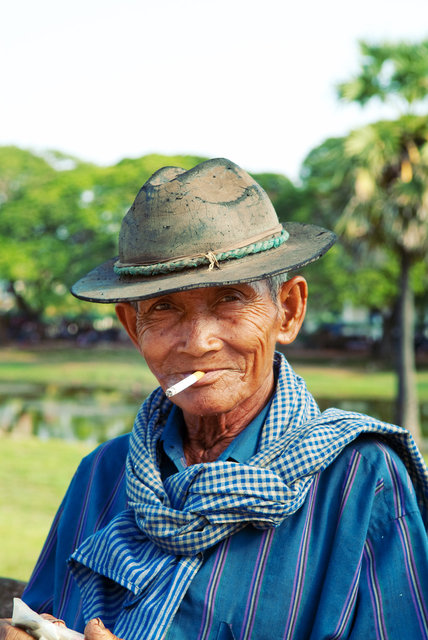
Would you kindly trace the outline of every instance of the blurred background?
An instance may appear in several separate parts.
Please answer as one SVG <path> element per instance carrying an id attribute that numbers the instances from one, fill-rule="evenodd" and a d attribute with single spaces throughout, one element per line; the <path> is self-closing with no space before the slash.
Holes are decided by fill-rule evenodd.
<path id="1" fill-rule="evenodd" d="M 428 10 L 425 0 L 361 2 L 353 6 L 336 0 L 318 2 L 166 0 L 74 0 L 73 4 L 52 0 L 15 0 L 0 9 L 2 84 L 0 116 L 0 442 L 3 462 L 0 469 L 0 574 L 27 580 L 58 503 L 81 456 L 105 439 L 130 430 L 138 407 L 156 382 L 115 322 L 113 306 L 82 303 L 67 293 L 72 283 L 93 267 L 116 254 L 120 222 L 146 178 L 165 164 L 190 168 L 207 157 L 227 157 L 249 171 L 268 192 L 282 221 L 311 222 L 337 231 L 338 243 L 321 261 L 302 270 L 311 287 L 309 309 L 300 338 L 284 352 L 323 408 L 332 405 L 364 412 L 409 428 L 424 451 L 428 438 Z"/>

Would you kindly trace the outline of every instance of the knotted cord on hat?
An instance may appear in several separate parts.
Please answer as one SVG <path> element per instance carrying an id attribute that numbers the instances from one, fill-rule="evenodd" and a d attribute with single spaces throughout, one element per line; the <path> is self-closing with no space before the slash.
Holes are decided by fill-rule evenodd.
<path id="1" fill-rule="evenodd" d="M 114 270 L 117 275 L 138 276 L 152 276 L 174 272 L 193 267 L 208 265 L 209 270 L 220 267 L 219 263 L 227 260 L 238 259 L 279 247 L 289 239 L 289 233 L 283 228 L 279 235 L 238 247 L 226 250 L 213 250 L 193 256 L 184 256 L 179 258 L 157 263 L 133 265 L 122 264 L 118 261 L 114 266 Z"/>

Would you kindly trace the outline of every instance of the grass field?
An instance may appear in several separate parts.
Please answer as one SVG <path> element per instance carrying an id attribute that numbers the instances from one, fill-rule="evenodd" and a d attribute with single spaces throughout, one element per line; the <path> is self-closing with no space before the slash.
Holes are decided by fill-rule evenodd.
<path id="1" fill-rule="evenodd" d="M 114 389 L 126 392 L 138 388 L 148 392 L 156 386 L 156 381 L 139 354 L 131 347 L 126 346 L 81 348 L 74 346 L 67 347 L 61 346 L 54 348 L 3 348 L 0 352 L 0 382 L 8 385 L 25 383 L 61 387 L 76 387 Z M 298 352 L 290 351 L 289 360 L 297 372 L 305 378 L 309 388 L 315 397 L 362 398 L 394 399 L 396 385 L 395 376 L 392 370 L 385 370 L 370 359 L 359 359 L 327 357 L 308 360 L 301 359 Z M 428 365 L 418 371 L 417 379 L 419 398 L 422 402 L 428 400 Z"/>
<path id="2" fill-rule="evenodd" d="M 155 387 L 155 380 L 141 356 L 131 347 L 124 346 L 112 347 L 86 348 L 71 345 L 66 347 L 62 346 L 39 347 L 31 349 L 11 347 L 0 349 L 0 382 L 9 384 L 18 383 L 34 383 L 47 386 L 99 388 L 112 389 L 127 391 L 137 386 L 142 386 L 151 389 Z"/>
<path id="3" fill-rule="evenodd" d="M 54 440 L 43 441 L 28 437 L 16 437 L 12 435 L 0 437 L 1 456 L 0 475 L 0 575 L 27 580 L 43 543 L 56 510 L 79 461 L 91 448 L 87 445 Z M 155 386 L 155 381 L 140 356 L 129 347 L 65 348 L 61 346 L 48 349 L 39 348 L 29 349 L 5 348 L 0 351 L 0 385 L 11 387 L 28 384 L 69 388 L 74 387 L 117 389 L 126 392 L 135 389 L 149 391 Z M 393 372 L 374 367 L 372 362 L 362 360 L 346 362 L 328 358 L 321 361 L 301 360 L 292 351 L 289 358 L 298 373 L 304 377 L 312 393 L 317 397 L 394 399 L 395 381 Z M 428 367 L 418 371 L 419 400 L 428 401 Z"/>
<path id="4" fill-rule="evenodd" d="M 34 565 L 53 518 L 73 474 L 81 458 L 89 452 L 89 448 L 81 443 L 70 443 L 56 440 L 42 441 L 35 438 L 24 438 L 2 437 L 0 441 L 1 452 L 0 479 L 0 575 L 18 579 L 27 580 Z"/>

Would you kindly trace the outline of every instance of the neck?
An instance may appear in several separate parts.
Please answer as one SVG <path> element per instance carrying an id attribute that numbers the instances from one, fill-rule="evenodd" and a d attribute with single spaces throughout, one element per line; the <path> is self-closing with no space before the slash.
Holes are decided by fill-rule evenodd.
<path id="1" fill-rule="evenodd" d="M 183 438 L 183 451 L 188 465 L 215 461 L 229 445 L 261 411 L 267 403 L 273 390 L 273 381 L 266 388 L 260 390 L 260 396 L 257 394 L 241 405 L 226 413 L 210 415 L 193 415 L 183 411 L 186 428 Z"/>

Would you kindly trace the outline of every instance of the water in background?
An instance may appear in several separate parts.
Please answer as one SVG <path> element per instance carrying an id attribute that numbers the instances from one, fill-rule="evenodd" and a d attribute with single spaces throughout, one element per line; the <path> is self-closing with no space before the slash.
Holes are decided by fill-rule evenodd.
<path id="1" fill-rule="evenodd" d="M 97 444 L 116 436 L 131 431 L 136 413 L 145 397 L 137 398 L 132 394 L 127 395 L 109 390 L 91 391 L 73 388 L 68 390 L 51 388 L 45 389 L 35 385 L 26 385 L 12 386 L 8 389 L 5 385 L 0 385 L 0 433 L 11 433 L 23 435 L 33 435 L 43 438 L 58 438 L 68 440 L 78 440 Z"/>
<path id="2" fill-rule="evenodd" d="M 130 431 L 139 407 L 145 398 L 110 390 L 89 391 L 85 389 L 74 388 L 66 390 L 38 385 L 10 385 L 0 384 L 0 434 L 10 433 L 28 435 L 35 435 L 41 438 L 59 438 L 69 440 L 80 440 L 89 443 L 97 444 L 116 436 Z M 388 400 L 370 400 L 358 399 L 348 400 L 329 398 L 317 398 L 321 410 L 333 406 L 343 409 L 361 412 L 388 422 L 393 422 L 393 403 Z M 421 404 L 421 419 L 424 438 L 428 438 L 428 402 Z"/>

